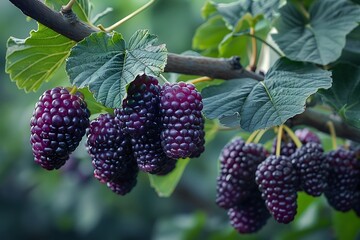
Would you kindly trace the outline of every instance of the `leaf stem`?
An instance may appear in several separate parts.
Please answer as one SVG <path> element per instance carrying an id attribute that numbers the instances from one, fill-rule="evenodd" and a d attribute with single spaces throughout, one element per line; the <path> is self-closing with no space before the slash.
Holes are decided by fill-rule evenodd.
<path id="1" fill-rule="evenodd" d="M 187 83 L 196 84 L 202 82 L 210 81 L 214 79 L 209 77 L 203 76 L 205 77 L 201 77 L 191 80 L 187 81 Z"/>
<path id="2" fill-rule="evenodd" d="M 256 39 L 260 41 L 267 46 L 272 50 L 280 57 L 284 56 L 283 54 L 272 45 L 265 40 L 255 35 L 249 34 L 244 34 L 244 36 L 248 36 Z"/>
<path id="3" fill-rule="evenodd" d="M 161 80 L 165 83 L 169 83 L 169 82 L 161 73 L 159 76 Z"/>
<path id="4" fill-rule="evenodd" d="M 251 38 L 252 46 L 252 52 L 250 62 L 250 70 L 254 72 L 255 72 L 257 65 L 256 67 L 257 59 L 257 45 L 256 38 Z M 250 27 L 250 35 L 255 35 L 255 29 L 254 27 Z"/>
<path id="5" fill-rule="evenodd" d="M 332 121 L 328 121 L 327 124 L 327 125 L 329 129 L 332 141 L 332 146 L 334 151 L 337 147 L 336 137 L 336 133 L 334 125 Z"/>
<path id="6" fill-rule="evenodd" d="M 246 142 L 246 144 L 248 144 L 252 142 L 253 142 L 253 141 L 259 132 L 259 130 L 257 130 L 252 133 L 251 134 L 248 138 Z"/>
<path id="7" fill-rule="evenodd" d="M 71 0 L 66 4 L 68 5 L 62 6 L 61 11 L 63 12 L 67 12 L 71 10 L 73 5 L 75 4 L 76 0 Z"/>
<path id="8" fill-rule="evenodd" d="M 287 133 L 291 139 L 295 144 L 297 148 L 300 148 L 302 145 L 301 141 L 299 139 L 292 130 L 292 128 L 291 130 L 288 126 L 284 125 L 284 127 L 283 125 L 284 129 Z"/>
<path id="9" fill-rule="evenodd" d="M 120 20 L 112 25 L 106 28 L 105 28 L 100 25 L 99 26 L 100 29 L 105 31 L 106 32 L 110 32 L 114 30 L 116 28 L 120 26 L 120 25 L 134 17 L 140 13 L 145 10 L 153 4 L 156 0 L 150 0 L 150 1 L 130 14 Z"/>
<path id="10" fill-rule="evenodd" d="M 283 130 L 284 125 L 280 125 L 278 129 L 277 137 L 276 148 L 276 156 L 279 157 L 281 152 L 281 142 L 282 138 Z"/>
<path id="11" fill-rule="evenodd" d="M 69 93 L 72 95 L 74 95 L 77 91 L 77 87 L 75 86 L 73 86 L 70 91 Z"/>

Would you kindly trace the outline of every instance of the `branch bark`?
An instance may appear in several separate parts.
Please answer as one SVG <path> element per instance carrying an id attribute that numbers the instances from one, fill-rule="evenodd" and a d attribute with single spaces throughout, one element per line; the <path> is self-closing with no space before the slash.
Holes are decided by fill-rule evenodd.
<path id="1" fill-rule="evenodd" d="M 227 79 L 240 78 L 252 78 L 260 81 L 264 79 L 262 76 L 246 70 L 241 66 L 239 57 L 235 57 L 224 59 L 201 57 L 187 56 L 169 53 L 165 70 L 167 72 L 173 72 L 183 74 L 206 76 L 213 78 Z M 57 12 L 49 8 L 44 4 L 38 0 L 9 0 L 26 15 L 32 18 L 62 35 L 67 37 L 75 41 L 80 41 L 91 34 L 100 30 L 90 26 L 78 20 L 74 14 L 70 11 Z M 306 110 L 305 112 L 294 117 L 291 121 L 292 124 L 299 125 L 306 125 L 311 126 L 323 132 L 329 133 L 326 123 L 330 120 L 333 121 L 338 136 L 346 138 L 355 141 L 360 142 L 360 129 L 355 128 L 348 125 L 338 119 L 334 119 L 326 115 L 310 110 Z"/>

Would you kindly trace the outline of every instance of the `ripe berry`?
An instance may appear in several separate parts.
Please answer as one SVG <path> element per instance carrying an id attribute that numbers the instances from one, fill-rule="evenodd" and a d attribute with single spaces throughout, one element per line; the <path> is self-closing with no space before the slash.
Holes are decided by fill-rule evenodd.
<path id="1" fill-rule="evenodd" d="M 133 189 L 137 182 L 138 167 L 137 167 L 136 163 L 128 166 L 127 173 L 118 176 L 117 178 L 110 182 L 107 182 L 107 186 L 115 193 L 120 195 L 124 195 L 128 193 Z"/>
<path id="2" fill-rule="evenodd" d="M 294 167 L 296 171 L 300 181 L 300 188 L 308 194 L 314 196 L 320 196 L 323 192 L 326 187 L 327 183 L 328 168 L 329 168 L 328 164 L 323 153 L 321 145 L 315 142 L 309 142 L 300 148 L 291 156 L 291 160 Z"/>
<path id="3" fill-rule="evenodd" d="M 113 181 L 118 178 L 124 176 L 133 172 L 137 174 L 138 171 L 135 159 L 134 159 L 130 141 L 124 133 L 121 127 L 120 122 L 118 119 L 109 114 L 101 114 L 99 117 L 91 122 L 87 134 L 87 149 L 92 159 L 92 163 L 95 169 L 94 171 L 94 175 L 99 181 L 104 183 Z"/>
<path id="4" fill-rule="evenodd" d="M 320 144 L 321 143 L 319 137 L 314 133 L 309 130 L 310 129 L 305 128 L 303 129 L 297 129 L 295 132 L 295 134 L 304 145 L 307 143 L 312 142 Z"/>
<path id="5" fill-rule="evenodd" d="M 290 156 L 295 152 L 297 148 L 295 143 L 287 136 L 286 135 L 286 139 L 284 142 L 283 140 L 281 141 L 280 154 L 281 155 L 289 157 Z M 275 138 L 273 144 L 271 153 L 275 155 L 276 154 L 277 138 Z"/>
<path id="6" fill-rule="evenodd" d="M 160 103 L 162 128 L 161 138 L 162 142 L 162 146 L 167 156 L 171 158 L 185 158 L 191 156 L 199 156 L 205 148 L 203 148 L 204 142 L 204 130 L 203 117 L 201 111 L 203 107 L 202 98 L 200 94 L 196 89 L 194 85 L 182 82 L 174 84 L 166 84 L 162 87 Z"/>
<path id="7" fill-rule="evenodd" d="M 237 205 L 240 201 L 245 201 L 253 191 L 257 191 L 257 186 L 255 182 L 255 172 L 258 165 L 260 163 L 266 158 L 267 152 L 261 145 L 252 143 L 247 144 L 240 138 L 235 138 L 224 147 L 220 155 L 220 174 L 217 180 L 217 196 L 216 201 L 217 205 L 223 208 L 228 209 Z"/>
<path id="8" fill-rule="evenodd" d="M 236 206 L 229 209 L 228 212 L 228 217 L 229 215 L 231 225 L 240 233 L 253 233 L 258 231 L 266 224 L 267 220 L 270 216 L 270 214 L 266 207 L 264 201 L 261 197 L 261 195 L 256 189 L 245 202 L 240 203 Z"/>
<path id="9" fill-rule="evenodd" d="M 160 133 L 160 128 L 155 128 L 150 130 L 143 135 L 137 138 L 132 138 L 131 140 L 135 158 L 139 167 L 142 171 L 150 173 L 150 174 L 165 175 L 170 172 L 175 168 L 176 164 L 176 159 L 169 158 L 163 151 L 161 146 Z"/>
<path id="10" fill-rule="evenodd" d="M 36 104 L 30 124 L 31 128 L 31 137 L 30 139 L 35 162 L 48 170 L 59 169 L 68 159 L 70 154 L 76 149 L 85 133 L 88 126 L 90 113 L 85 102 L 82 98 L 77 95 L 71 95 L 67 89 L 60 87 L 56 87 L 43 93 Z"/>
<path id="11" fill-rule="evenodd" d="M 271 154 L 267 159 L 258 165 L 256 173 L 256 181 L 262 194 L 262 196 L 265 200 L 266 205 L 269 211 L 279 223 L 289 223 L 294 219 L 297 209 L 297 195 L 298 181 L 295 170 L 293 167 L 289 158 L 285 156 L 281 156 L 277 157 Z"/>
<path id="12" fill-rule="evenodd" d="M 353 151 L 340 148 L 329 152 L 326 156 L 327 160 L 329 163 L 329 168 L 328 185 L 325 191 L 325 195 L 330 205 L 336 210 L 344 212 L 348 211 L 352 208 L 355 196 L 357 191 L 357 187 L 360 181 L 359 175 L 360 171 L 357 164 L 359 164 L 357 160 Z"/>
<path id="13" fill-rule="evenodd" d="M 139 136 L 143 134 L 150 128 L 155 127 L 153 123 L 159 116 L 160 112 L 159 108 L 160 96 L 159 98 L 160 91 L 160 87 L 156 78 L 144 75 L 140 75 L 142 76 L 137 76 L 135 80 L 131 82 L 127 91 L 127 97 L 123 101 L 122 106 L 122 110 L 119 109 L 115 110 L 115 113 L 120 120 L 124 123 L 124 132 L 133 136 Z"/>

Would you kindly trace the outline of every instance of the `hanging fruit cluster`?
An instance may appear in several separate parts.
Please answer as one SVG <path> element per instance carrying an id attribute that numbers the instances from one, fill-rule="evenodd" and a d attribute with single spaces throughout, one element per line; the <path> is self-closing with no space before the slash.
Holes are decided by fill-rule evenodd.
<path id="1" fill-rule="evenodd" d="M 86 146 L 94 168 L 94 175 L 101 183 L 106 183 L 109 188 L 117 194 L 124 195 L 129 192 L 136 184 L 136 180 L 139 170 L 152 174 L 161 175 L 166 175 L 174 169 L 179 158 L 198 157 L 204 150 L 205 139 L 204 126 L 204 119 L 201 112 L 203 107 L 201 95 L 192 84 L 184 83 L 167 84 L 160 86 L 157 79 L 144 75 L 138 76 L 128 87 L 127 96 L 123 101 L 122 107 L 114 110 L 114 115 L 108 114 L 102 114 L 89 123 L 90 113 L 82 95 L 73 93 L 64 88 L 59 87 L 46 91 L 40 98 L 35 108 L 31 122 L 31 141 L 33 153 L 36 162 L 46 169 L 51 170 L 60 168 L 69 159 L 69 155 L 76 149 L 86 132 L 87 138 Z"/>
<path id="2" fill-rule="evenodd" d="M 293 133 L 287 126 L 280 126 L 277 139 L 276 137 L 270 154 L 262 145 L 244 141 L 238 137 L 229 142 L 223 149 L 220 155 L 220 163 L 221 169 L 217 181 L 217 195 L 216 202 L 218 206 L 227 210 L 231 225 L 240 233 L 251 233 L 260 230 L 271 216 L 279 223 L 288 223 L 294 220 L 297 212 L 297 192 L 302 191 L 316 198 L 324 194 L 330 206 L 339 211 L 346 212 L 353 209 L 360 218 L 360 170 L 359 151 L 354 148 L 337 147 L 333 144 L 334 150 L 324 153 L 320 140 L 316 135 L 307 129 L 300 129 Z M 281 134 L 284 127 L 288 135 Z M 253 140 L 250 135 L 249 140 Z"/>

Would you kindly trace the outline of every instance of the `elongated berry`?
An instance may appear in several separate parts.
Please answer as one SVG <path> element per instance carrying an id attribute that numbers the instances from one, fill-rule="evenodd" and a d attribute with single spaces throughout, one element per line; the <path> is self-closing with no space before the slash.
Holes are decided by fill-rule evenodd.
<path id="1" fill-rule="evenodd" d="M 294 167 L 296 171 L 300 181 L 300 188 L 308 194 L 314 196 L 320 196 L 324 191 L 327 185 L 327 179 L 329 168 L 328 162 L 326 160 L 321 145 L 315 142 L 308 142 L 300 148 L 291 156 L 291 160 Z"/>
<path id="2" fill-rule="evenodd" d="M 90 113 L 85 102 L 80 95 L 71 95 L 67 89 L 60 87 L 56 87 L 43 93 L 36 104 L 30 124 L 31 128 L 31 136 L 30 140 L 35 162 L 48 170 L 59 169 L 68 159 L 70 154 L 76 149 L 85 133 L 88 126 Z"/>
<path id="3" fill-rule="evenodd" d="M 162 146 L 167 156 L 171 158 L 184 158 L 192 156 L 199 156 L 204 149 L 204 130 L 203 117 L 201 112 L 203 107 L 202 98 L 200 94 L 196 89 L 194 85 L 181 82 L 174 84 L 167 84 L 163 85 L 161 92 L 160 104 L 161 114 L 162 131 L 161 134 Z"/>
<path id="4" fill-rule="evenodd" d="M 338 149 L 328 152 L 326 156 L 327 160 L 329 163 L 329 172 L 327 188 L 325 190 L 325 196 L 327 199 L 329 204 L 335 209 L 339 211 L 345 212 L 351 210 L 357 190 L 357 187 L 360 181 L 359 175 L 360 171 L 358 167 L 358 161 L 355 156 L 355 152 L 350 150 L 346 150 L 342 148 L 338 148 Z"/>
<path id="5" fill-rule="evenodd" d="M 285 156 L 276 157 L 275 155 L 270 155 L 267 159 L 258 165 L 256 173 L 256 180 L 263 198 L 269 211 L 278 222 L 283 223 L 290 223 L 294 218 L 297 211 L 297 198 L 298 180 L 295 169 L 293 167 L 289 158 Z"/>
<path id="6" fill-rule="evenodd" d="M 227 209 L 238 205 L 238 203 L 246 200 L 250 196 L 253 191 L 258 191 L 255 181 L 255 172 L 258 165 L 267 157 L 267 151 L 259 144 L 251 143 L 247 144 L 240 138 L 235 138 L 222 149 L 220 156 L 220 174 L 217 180 L 217 195 L 216 202 L 218 206 Z"/>
<path id="7" fill-rule="evenodd" d="M 132 173 L 137 174 L 137 165 L 132 150 L 130 140 L 129 140 L 121 127 L 121 122 L 113 116 L 109 114 L 101 114 L 100 116 L 91 122 L 87 134 L 87 149 L 92 159 L 92 163 L 95 169 L 94 171 L 94 175 L 99 181 L 104 183 L 113 181 L 119 178 L 126 178 L 126 175 Z"/>
<path id="8" fill-rule="evenodd" d="M 256 189 L 252 193 L 246 201 L 239 203 L 235 206 L 228 210 L 228 217 L 229 215 L 231 225 L 240 233 L 244 233 L 244 234 L 257 232 L 265 225 L 268 219 L 271 215 L 266 207 L 265 203 L 260 194 Z"/>
<path id="9" fill-rule="evenodd" d="M 124 126 L 124 132 L 133 136 L 139 136 L 143 134 L 150 128 L 156 127 L 153 123 L 159 117 L 160 113 L 159 105 L 160 103 L 160 99 L 159 95 L 161 89 L 156 78 L 151 77 L 146 75 L 140 75 L 142 76 L 137 76 L 135 80 L 131 82 L 127 91 L 127 97 L 123 101 L 122 106 L 122 110 L 119 109 L 115 110 L 115 113 L 119 119 L 123 122 Z"/>

